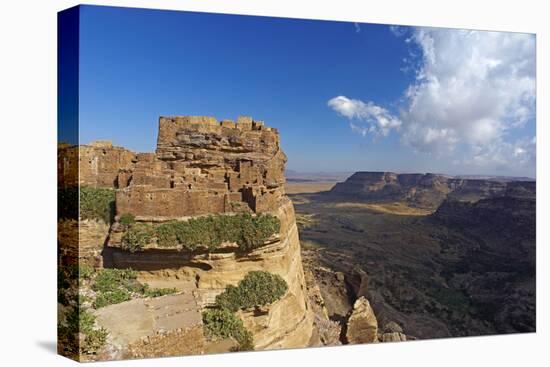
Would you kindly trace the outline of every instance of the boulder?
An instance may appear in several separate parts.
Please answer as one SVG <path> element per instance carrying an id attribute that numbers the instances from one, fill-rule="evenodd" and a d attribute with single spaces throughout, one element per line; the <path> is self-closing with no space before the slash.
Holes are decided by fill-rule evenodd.
<path id="1" fill-rule="evenodd" d="M 349 344 L 373 343 L 378 342 L 378 323 L 373 310 L 370 305 L 369 301 L 364 297 L 360 297 L 355 303 L 352 311 L 347 323 L 347 328 L 346 337 Z"/>

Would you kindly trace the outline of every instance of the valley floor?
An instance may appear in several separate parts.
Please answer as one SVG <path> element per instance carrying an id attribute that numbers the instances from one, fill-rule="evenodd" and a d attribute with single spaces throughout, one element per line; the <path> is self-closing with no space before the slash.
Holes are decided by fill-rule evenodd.
<path id="1" fill-rule="evenodd" d="M 343 323 L 358 295 L 353 293 L 348 280 L 353 277 L 352 269 L 360 269 L 368 274 L 368 288 L 363 291 L 374 309 L 379 325 L 395 322 L 401 326 L 409 339 L 421 339 L 520 332 L 531 332 L 535 330 L 534 233 L 517 233 L 517 237 L 501 232 L 459 227 L 438 222 L 431 217 L 433 211 L 411 207 L 401 202 L 371 203 L 336 199 L 325 194 L 332 186 L 325 183 L 302 183 L 287 183 L 286 189 L 295 205 L 305 267 L 311 270 L 318 283 L 331 319 Z"/>

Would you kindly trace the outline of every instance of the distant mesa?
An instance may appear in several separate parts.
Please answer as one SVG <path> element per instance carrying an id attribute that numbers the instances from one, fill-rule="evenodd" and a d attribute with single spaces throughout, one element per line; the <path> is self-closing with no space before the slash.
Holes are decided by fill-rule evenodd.
<path id="1" fill-rule="evenodd" d="M 356 172 L 345 181 L 338 183 L 326 194 L 330 197 L 343 197 L 375 202 L 396 201 L 406 202 L 412 206 L 428 209 L 435 209 L 446 199 L 465 201 L 475 201 L 485 198 L 504 195 L 511 196 L 534 197 L 536 188 L 536 182 L 522 180 L 518 181 L 489 179 L 468 179 L 430 173 L 399 174 L 391 172 Z"/>

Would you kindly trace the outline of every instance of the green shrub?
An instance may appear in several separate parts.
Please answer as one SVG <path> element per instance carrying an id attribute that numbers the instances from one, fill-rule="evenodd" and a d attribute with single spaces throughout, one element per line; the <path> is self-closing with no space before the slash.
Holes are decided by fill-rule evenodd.
<path id="1" fill-rule="evenodd" d="M 244 251 L 247 251 L 259 247 L 264 244 L 267 239 L 272 235 L 279 232 L 280 228 L 280 222 L 277 217 L 275 217 L 268 215 L 260 215 L 244 221 L 243 220 L 242 235 L 242 239 L 238 246 Z"/>
<path id="2" fill-rule="evenodd" d="M 115 192 L 113 189 L 103 188 L 81 187 L 80 186 L 79 197 L 80 219 L 89 219 L 102 220 L 106 223 L 112 223 L 115 210 Z"/>
<path id="3" fill-rule="evenodd" d="M 91 301 L 90 297 L 87 296 L 83 294 L 78 294 L 78 305 L 81 309 L 85 303 Z"/>
<path id="4" fill-rule="evenodd" d="M 78 327 L 80 332 L 87 333 L 93 329 L 95 321 L 95 316 L 85 310 L 81 309 L 75 308 L 75 312 L 74 312 L 69 315 L 74 318 L 74 317 L 78 317 Z M 74 324 L 76 320 L 69 320 L 69 324 Z"/>
<path id="5" fill-rule="evenodd" d="M 82 352 L 88 354 L 92 354 L 96 352 L 105 345 L 106 340 L 108 333 L 106 329 L 102 328 L 98 329 L 91 330 L 88 334 L 87 332 L 82 348 Z"/>
<path id="6" fill-rule="evenodd" d="M 92 285 L 92 289 L 97 292 L 112 292 L 122 287 L 127 289 L 133 286 L 136 282 L 137 272 L 131 269 L 100 269 L 97 273 Z"/>
<path id="7" fill-rule="evenodd" d="M 78 276 L 78 271 L 76 267 L 71 265 L 72 266 L 62 266 L 58 267 L 58 271 L 57 284 L 58 290 L 65 290 L 69 288 L 77 280 Z M 75 271 L 76 268 L 76 273 Z"/>
<path id="8" fill-rule="evenodd" d="M 100 269 L 93 280 L 91 288 L 98 293 L 97 294 L 94 303 L 94 307 L 97 309 L 108 305 L 120 303 L 131 299 L 131 293 L 138 283 L 136 279 L 138 273 L 130 269 Z"/>
<path id="9" fill-rule="evenodd" d="M 97 309 L 113 304 L 116 304 L 127 301 L 131 299 L 131 295 L 129 291 L 125 289 L 122 288 L 111 291 L 99 293 L 96 298 L 94 302 L 94 307 Z"/>
<path id="10" fill-rule="evenodd" d="M 126 231 L 122 237 L 122 248 L 123 248 L 132 252 L 142 250 L 145 245 L 151 243 L 153 235 L 153 230 L 151 225 L 141 223 L 137 223 L 137 224 L 130 226 Z"/>
<path id="11" fill-rule="evenodd" d="M 216 297 L 216 305 L 223 309 L 226 309 L 234 312 L 240 309 L 243 309 L 270 304 L 279 299 L 285 294 L 288 288 L 286 281 L 278 275 L 263 271 L 251 271 L 238 283 L 237 287 L 229 285 L 224 292 Z"/>
<path id="12" fill-rule="evenodd" d="M 78 275 L 79 279 L 85 279 L 87 280 L 91 278 L 94 273 L 94 269 L 92 266 L 84 264 L 78 266 Z"/>
<path id="13" fill-rule="evenodd" d="M 86 265 L 67 265 L 58 267 L 58 276 L 57 280 L 58 294 L 58 302 L 66 306 L 72 303 L 78 303 L 78 288 L 81 284 L 81 281 L 85 279 L 89 279 L 92 275 L 94 271 L 93 267 Z"/>
<path id="14" fill-rule="evenodd" d="M 135 217 L 134 215 L 129 213 L 125 213 L 120 216 L 119 221 L 122 225 L 127 226 L 133 225 L 135 222 Z"/>
<path id="15" fill-rule="evenodd" d="M 147 285 L 149 284 L 144 284 L 143 289 L 142 287 L 141 294 L 142 294 L 146 297 L 150 297 L 152 298 L 166 295 L 173 294 L 177 292 L 177 288 L 151 288 Z"/>
<path id="16" fill-rule="evenodd" d="M 58 324 L 58 332 L 60 341 L 65 349 L 71 353 L 77 353 L 77 349 L 80 353 L 92 354 L 96 352 L 104 345 L 108 334 L 104 328 L 95 329 L 95 316 L 94 316 L 86 310 L 75 307 L 68 313 L 64 324 L 62 323 Z M 85 337 L 79 348 L 78 335 L 79 333 L 83 333 Z"/>
<path id="17" fill-rule="evenodd" d="M 241 319 L 240 319 L 230 311 L 225 309 L 205 310 L 202 315 L 205 334 L 210 338 L 215 337 L 223 339 L 228 338 L 233 338 L 239 345 L 238 350 L 254 350 L 252 333 L 245 328 Z"/>
<path id="18" fill-rule="evenodd" d="M 267 214 L 255 216 L 246 213 L 235 215 L 220 215 L 192 218 L 187 221 L 172 221 L 157 226 L 151 234 L 156 236 L 158 245 L 162 247 L 174 247 L 181 245 L 191 251 L 195 250 L 199 245 L 207 246 L 210 250 L 218 248 L 224 242 L 233 242 L 237 243 L 241 251 L 248 251 L 261 246 L 274 234 L 279 232 L 280 228 L 280 222 L 277 217 Z"/>
<path id="19" fill-rule="evenodd" d="M 109 305 L 124 302 L 136 297 L 144 296 L 147 297 L 156 297 L 176 293 L 178 289 L 172 288 L 150 288 L 148 284 L 142 284 L 137 281 L 137 272 L 131 269 L 102 269 L 97 271 L 95 276 L 92 281 L 91 288 L 97 293 L 93 304 L 96 309 Z"/>
<path id="20" fill-rule="evenodd" d="M 177 228 L 179 222 L 172 221 L 170 222 L 164 223 L 156 227 L 156 231 L 157 241 L 158 245 L 162 247 L 175 247 L 178 245 Z"/>

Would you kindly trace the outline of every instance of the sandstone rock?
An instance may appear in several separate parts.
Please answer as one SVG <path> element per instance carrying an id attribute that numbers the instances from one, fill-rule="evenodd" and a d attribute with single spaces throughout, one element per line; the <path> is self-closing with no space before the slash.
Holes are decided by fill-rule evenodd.
<path id="1" fill-rule="evenodd" d="M 382 333 L 381 342 L 390 342 L 405 341 L 407 340 L 406 336 L 402 333 L 398 332 L 387 332 L 383 334 Z"/>
<path id="2" fill-rule="evenodd" d="M 306 291 L 314 318 L 313 321 L 313 333 L 308 346 L 328 346 L 341 345 L 340 337 L 341 331 L 341 326 L 338 322 L 334 321 L 329 318 L 328 312 L 318 284 L 317 283 L 311 270 L 307 266 L 304 270 L 306 286 Z"/>
<path id="3" fill-rule="evenodd" d="M 58 242 L 60 262 L 63 264 L 86 264 L 98 267 L 101 267 L 103 263 L 101 253 L 104 247 L 105 242 L 109 232 L 109 225 L 100 220 L 82 220 L 80 221 L 69 219 L 58 220 Z"/>
<path id="4" fill-rule="evenodd" d="M 377 332 L 378 334 L 378 325 L 377 320 L 368 300 L 364 297 L 360 297 L 355 303 L 351 314 L 347 323 L 347 330 L 346 335 L 348 343 L 353 344 L 370 343 L 374 343 L 378 341 Z"/>
<path id="5" fill-rule="evenodd" d="M 310 346 L 335 346 L 343 344 L 340 339 L 341 331 L 341 325 L 337 322 L 329 319 L 319 318 L 316 316 L 314 320 L 314 324 L 316 328 L 319 338 L 319 344 L 314 344 Z"/>
<path id="6" fill-rule="evenodd" d="M 91 141 L 89 145 L 94 147 L 101 148 L 112 148 L 113 146 L 113 145 L 112 141 L 108 140 L 98 140 L 94 141 Z"/>
<path id="7" fill-rule="evenodd" d="M 104 307 L 95 312 L 98 324 L 108 331 L 113 345 L 117 345 L 118 353 L 112 359 L 129 358 L 138 358 L 170 356 L 201 353 L 206 342 L 203 332 L 200 310 L 194 297 L 190 292 L 181 294 L 171 295 L 151 299 L 143 298 Z"/>
<path id="8" fill-rule="evenodd" d="M 178 306 L 161 303 L 178 296 L 161 297 L 159 301 L 134 300 L 103 308 L 97 312 L 98 322 L 108 330 L 116 345 L 124 346 L 119 352 L 131 357 L 139 357 L 197 353 L 224 348 L 228 345 L 205 346 L 201 341 L 200 310 L 213 304 L 216 296 L 229 285 L 235 285 L 250 271 L 261 270 L 280 275 L 288 283 L 288 291 L 281 299 L 260 310 L 239 311 L 246 328 L 252 332 L 256 349 L 294 348 L 308 346 L 313 328 L 313 315 L 306 292 L 300 252 L 300 246 L 293 205 L 284 192 L 284 168 L 287 158 L 280 148 L 278 131 L 246 117 L 239 117 L 236 124 L 229 121 L 218 122 L 215 118 L 196 116 L 160 117 L 156 153 L 137 153 L 104 144 L 65 148 L 58 156 L 58 164 L 62 169 L 60 175 L 69 175 L 62 180 L 64 186 L 116 187 L 116 221 L 124 214 L 133 214 L 137 222 L 159 222 L 217 213 L 231 213 L 240 211 L 272 214 L 280 219 L 280 232 L 266 245 L 244 254 L 229 243 L 216 250 L 191 252 L 174 249 L 149 248 L 144 251 L 131 253 L 120 248 L 122 226 L 116 222 L 109 228 L 85 223 L 82 228 L 85 232 L 79 242 L 77 225 L 68 222 L 67 227 L 74 241 L 62 241 L 67 251 L 78 257 L 87 248 L 101 251 L 111 266 L 117 268 L 132 268 L 138 271 L 140 279 L 147 279 L 148 283 L 165 286 L 172 284 L 187 295 L 192 294 L 197 305 L 192 307 L 183 302 Z M 331 324 L 322 338 L 330 339 Z M 78 180 L 79 160 L 81 175 Z M 188 318 L 192 323 L 183 323 Z"/>
<path id="9" fill-rule="evenodd" d="M 403 330 L 400 325 L 392 321 L 390 321 L 384 325 L 383 332 L 386 333 L 395 333 L 395 332 L 399 333 L 403 333 Z"/>
<path id="10" fill-rule="evenodd" d="M 363 296 L 367 297 L 368 285 L 368 278 L 367 273 L 358 266 L 354 266 L 348 277 L 346 278 L 347 282 L 352 289 L 355 294 L 355 298 L 359 298 Z"/>
<path id="11" fill-rule="evenodd" d="M 197 301 L 200 308 L 213 305 L 216 296 L 224 290 L 227 285 L 235 285 L 250 271 L 261 270 L 279 274 L 287 282 L 289 289 L 284 297 L 267 308 L 266 312 L 242 311 L 239 314 L 245 325 L 253 334 L 256 350 L 306 347 L 312 335 L 313 316 L 305 290 L 305 282 L 300 251 L 300 246 L 293 205 L 289 198 L 284 198 L 280 207 L 271 213 L 279 218 L 281 222 L 280 235 L 276 241 L 245 254 L 229 251 L 223 248 L 207 253 L 194 253 L 175 250 L 161 250 L 131 253 L 117 249 L 111 249 L 112 265 L 119 268 L 130 267 L 141 272 L 140 278 L 152 283 L 162 280 L 164 286 L 170 283 L 170 279 L 180 283 L 183 279 L 193 280 L 195 287 L 192 291 L 197 295 Z"/>

